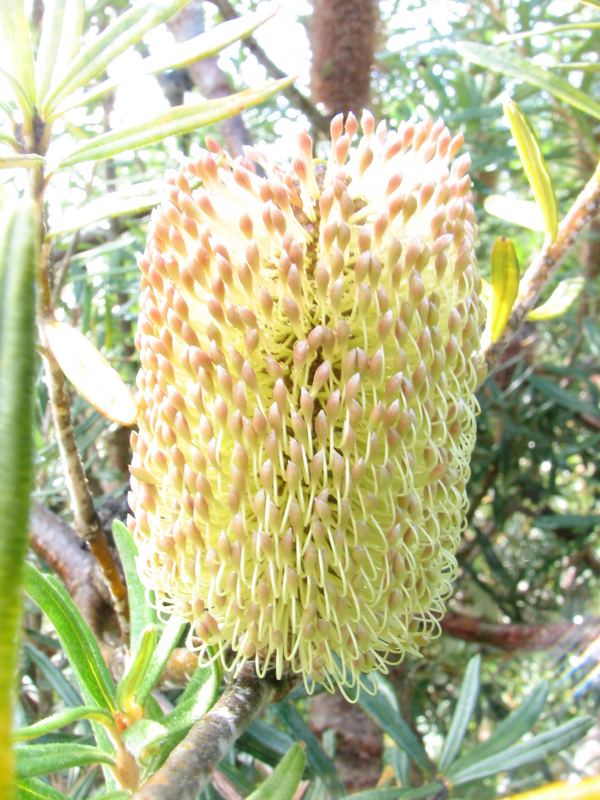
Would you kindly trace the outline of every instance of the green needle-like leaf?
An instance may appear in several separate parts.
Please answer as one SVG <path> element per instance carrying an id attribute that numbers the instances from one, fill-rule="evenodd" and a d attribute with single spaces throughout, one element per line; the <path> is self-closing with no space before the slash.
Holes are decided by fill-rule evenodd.
<path id="1" fill-rule="evenodd" d="M 8 792 L 12 781 L 13 761 L 9 744 L 13 703 L 13 693 L 17 668 L 17 644 L 21 613 L 21 588 L 28 533 L 30 494 L 33 476 L 33 391 L 36 359 L 35 346 L 35 298 L 34 279 L 38 259 L 39 223 L 34 208 L 24 207 L 10 213 L 0 236 L 0 443 L 0 579 L 3 613 L 0 629 L 0 796 Z"/>
<path id="2" fill-rule="evenodd" d="M 45 575 L 27 563 L 25 570 L 25 590 L 36 604 L 43 610 L 54 626 L 63 646 L 86 701 L 91 705 L 97 705 L 109 711 L 115 711 L 115 685 L 97 644 L 95 637 L 67 592 L 58 580 L 50 575 Z"/>
<path id="3" fill-rule="evenodd" d="M 548 683 L 544 681 L 534 688 L 522 703 L 496 726 L 487 740 L 453 763 L 451 767 L 447 772 L 452 775 L 475 764 L 484 759 L 506 750 L 528 732 L 529 732 L 539 717 L 545 705 L 549 689 Z"/>
<path id="4" fill-rule="evenodd" d="M 455 786 L 472 781 L 481 779 L 500 772 L 510 771 L 539 760 L 558 752 L 566 748 L 584 736 L 594 723 L 594 719 L 590 717 L 579 717 L 534 737 L 527 741 L 504 750 L 496 754 L 481 760 L 469 767 L 455 771 L 450 776 Z"/>
<path id="5" fill-rule="evenodd" d="M 529 122 L 516 103 L 511 98 L 506 98 L 504 104 L 504 111 L 510 126 L 525 173 L 543 217 L 547 234 L 554 240 L 558 229 L 558 211 L 556 197 L 551 178 L 537 139 Z"/>
<path id="6" fill-rule="evenodd" d="M 137 652 L 144 630 L 153 625 L 158 625 L 158 619 L 152 604 L 147 599 L 145 590 L 139 578 L 136 567 L 137 547 L 127 527 L 120 520 L 114 520 L 112 527 L 112 532 L 118 549 L 126 580 L 130 613 L 130 651 Z"/>
<path id="7" fill-rule="evenodd" d="M 13 734 L 16 741 L 25 741 L 43 736 L 82 719 L 94 720 L 102 724 L 110 729 L 114 729 L 114 720 L 111 714 L 104 709 L 93 706 L 82 706 L 63 710 L 24 728 L 16 729 Z"/>
<path id="8" fill-rule="evenodd" d="M 292 80 L 287 78 L 279 81 L 272 81 L 257 89 L 249 89 L 227 97 L 193 104 L 174 107 L 165 113 L 124 130 L 106 133 L 90 139 L 61 161 L 57 166 L 62 168 L 86 161 L 102 160 L 127 150 L 131 150 L 160 141 L 168 136 L 181 134 L 219 121 L 234 115 L 246 108 L 260 103 L 289 84 Z"/>
<path id="9" fill-rule="evenodd" d="M 439 763 L 440 770 L 444 772 L 457 756 L 461 746 L 479 694 L 481 659 L 478 655 L 469 660 L 448 734 L 444 743 Z"/>
<path id="10" fill-rule="evenodd" d="M 48 0 L 45 4 L 40 38 L 35 65 L 35 73 L 38 102 L 42 105 L 51 87 L 56 75 L 61 73 L 73 60 L 77 54 L 80 44 L 85 10 L 83 0 Z"/>
<path id="11" fill-rule="evenodd" d="M 267 779 L 253 792 L 248 796 L 248 800 L 292 800 L 303 774 L 306 762 L 306 758 L 303 747 L 299 744 L 294 744 Z"/>
<path id="12" fill-rule="evenodd" d="M 511 52 L 503 50 L 495 46 L 491 46 L 465 41 L 458 41 L 455 46 L 458 52 L 468 60 L 491 70 L 528 83 L 545 90 L 566 103 L 575 107 L 596 118 L 600 119 L 600 104 L 587 94 L 574 86 L 566 80 L 550 73 L 546 70 Z"/>
<path id="13" fill-rule="evenodd" d="M 94 746 L 71 743 L 52 743 L 20 746 L 16 748 L 18 778 L 29 778 L 54 772 L 72 767 L 103 763 L 111 766 L 115 763 L 114 758 L 101 749 Z"/>

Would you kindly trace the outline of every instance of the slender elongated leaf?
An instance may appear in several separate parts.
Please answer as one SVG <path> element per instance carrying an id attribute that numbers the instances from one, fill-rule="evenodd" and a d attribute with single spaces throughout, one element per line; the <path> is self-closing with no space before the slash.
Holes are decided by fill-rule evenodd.
<path id="1" fill-rule="evenodd" d="M 62 644 L 86 701 L 92 705 L 97 705 L 109 711 L 115 711 L 115 685 L 92 632 L 63 586 L 54 576 L 43 574 L 29 564 L 25 565 L 25 589 L 33 601 L 41 608 L 51 621 Z"/>
<path id="2" fill-rule="evenodd" d="M 242 735 L 236 745 L 239 750 L 252 756 L 274 767 L 294 743 L 293 737 L 261 720 L 254 720 Z M 310 774 L 316 776 L 309 762 L 308 769 Z"/>
<path id="3" fill-rule="evenodd" d="M 253 792 L 249 795 L 248 800 L 292 800 L 296 790 L 301 780 L 306 762 L 304 750 L 300 744 L 294 744 L 286 754 L 270 776 Z"/>
<path id="4" fill-rule="evenodd" d="M 561 280 L 548 299 L 542 304 L 528 313 L 527 318 L 530 321 L 544 321 L 557 318 L 565 314 L 575 302 L 579 296 L 585 284 L 585 279 L 580 276 Z"/>
<path id="5" fill-rule="evenodd" d="M 44 327 L 49 347 L 66 377 L 71 381 L 79 393 L 83 397 L 101 413 L 109 419 L 125 426 L 133 425 L 137 415 L 137 411 L 131 390 L 116 371 L 90 340 L 75 328 L 65 323 L 53 321 L 47 321 Z"/>
<path id="6" fill-rule="evenodd" d="M 111 729 L 114 729 L 114 720 L 111 714 L 104 709 L 93 706 L 81 706 L 70 708 L 56 713 L 24 728 L 14 730 L 14 740 L 19 741 L 25 741 L 43 736 L 82 719 L 94 720 Z"/>
<path id="7" fill-rule="evenodd" d="M 600 104 L 589 95 L 573 86 L 570 82 L 551 73 L 512 52 L 502 50 L 495 46 L 490 46 L 472 42 L 460 41 L 455 44 L 457 50 L 463 57 L 488 69 L 528 83 L 545 90 L 566 103 L 575 107 L 596 118 L 600 118 Z"/>
<path id="8" fill-rule="evenodd" d="M 456 705 L 450 728 L 446 737 L 438 766 L 443 773 L 455 759 L 460 749 L 479 694 L 481 658 L 478 654 L 469 661 Z"/>
<path id="9" fill-rule="evenodd" d="M 136 565 L 136 559 L 138 554 L 137 547 L 127 527 L 120 520 L 114 520 L 112 527 L 112 532 L 118 549 L 126 580 L 130 614 L 130 649 L 133 653 L 138 649 L 140 640 L 144 629 L 152 625 L 158 625 L 158 619 L 152 603 L 148 601 L 145 590 L 138 576 Z"/>
<path id="10" fill-rule="evenodd" d="M 51 84 L 56 62 L 60 49 L 64 44 L 61 40 L 65 15 L 74 12 L 72 8 L 67 9 L 67 0 L 47 0 L 44 7 L 40 37 L 35 64 L 35 78 L 38 102 L 42 102 Z"/>
<path id="11" fill-rule="evenodd" d="M 365 691 L 361 692 L 358 703 L 413 761 L 424 771 L 428 771 L 430 767 L 429 759 L 417 737 L 403 718 L 400 713 L 394 691 L 384 677 L 380 675 L 370 676 L 377 687 L 377 693 L 372 696 Z"/>
<path id="12" fill-rule="evenodd" d="M 539 717 L 545 705 L 549 689 L 548 683 L 544 681 L 534 688 L 520 706 L 513 711 L 496 726 L 488 739 L 475 747 L 467 754 L 454 762 L 450 771 L 459 771 L 475 764 L 484 759 L 506 750 L 528 732 L 529 732 Z"/>
<path id="13" fill-rule="evenodd" d="M 511 311 L 518 292 L 519 284 L 519 268 L 515 248 L 512 240 L 499 236 L 495 241 L 492 249 L 491 262 L 491 273 L 492 297 L 491 314 L 488 320 L 488 329 L 491 342 L 496 342 L 500 337 L 510 316 Z"/>
<path id="14" fill-rule="evenodd" d="M 54 743 L 48 744 L 23 745 L 15 747 L 17 762 L 17 778 L 28 778 L 51 773 L 68 768 L 93 764 L 101 764 L 114 765 L 114 759 L 102 749 L 88 745 L 69 743 Z"/>
<path id="15" fill-rule="evenodd" d="M 36 99 L 33 53 L 29 25 L 23 0 L 13 0 L 0 3 L 0 64 L 4 70 L 20 88 L 20 92 L 16 93 L 16 97 L 25 118 L 31 120 Z"/>
<path id="16" fill-rule="evenodd" d="M 449 770 L 448 775 L 456 786 L 475 780 L 479 780 L 490 775 L 513 770 L 563 750 L 584 736 L 594 723 L 593 717 L 579 717 L 534 737 L 527 741 L 513 746 L 463 769 Z"/>
<path id="17" fill-rule="evenodd" d="M 134 719 L 141 717 L 143 713 L 143 705 L 138 696 L 138 690 L 145 673 L 150 667 L 153 657 L 157 636 L 157 626 L 149 625 L 142 633 L 137 649 L 133 652 L 133 656 L 130 664 L 119 684 L 117 694 L 117 703 L 120 709 Z"/>
<path id="18" fill-rule="evenodd" d="M 556 383 L 538 375 L 533 374 L 529 376 L 528 381 L 532 386 L 556 403 L 576 413 L 586 414 L 597 417 L 599 414 L 598 407 L 591 402 L 585 400 L 573 393 L 556 385 Z"/>
<path id="19" fill-rule="evenodd" d="M 512 99 L 506 98 L 503 105 L 517 148 L 523 168 L 543 217 L 546 231 L 553 241 L 556 237 L 558 226 L 558 208 L 553 183 L 535 134 L 527 118 Z"/>
<path id="20" fill-rule="evenodd" d="M 35 300 L 34 277 L 36 272 L 39 235 L 39 222 L 33 207 L 23 207 L 10 214 L 0 235 L 0 443 L 0 585 L 2 589 L 2 624 L 0 628 L 0 742 L 9 742 L 17 665 L 17 643 L 22 607 L 21 590 L 25 555 L 27 551 L 30 497 L 33 480 L 33 401 L 36 357 L 35 348 Z M 13 760 L 9 747 L 0 746 L 0 794 L 8 793 L 12 782 Z"/>
<path id="21" fill-rule="evenodd" d="M 504 34 L 497 37 L 496 44 L 502 44 L 517 40 L 527 39 L 536 36 L 549 36 L 558 33 L 581 30 L 586 31 L 600 28 L 600 23 L 591 21 L 587 21 L 580 23 L 571 23 L 547 26 L 543 28 L 537 28 L 533 30 L 525 31 L 520 31 L 514 34 Z"/>
<path id="22" fill-rule="evenodd" d="M 40 166 L 45 163 L 44 157 L 34 154 L 11 154 L 0 156 L 0 169 L 10 169 L 22 167 L 27 168 L 32 168 Z"/>
<path id="23" fill-rule="evenodd" d="M 437 796 L 444 787 L 440 782 L 431 782 L 416 788 L 408 788 L 392 787 L 378 788 L 365 791 L 346 796 L 343 800 L 428 800 Z"/>
<path id="24" fill-rule="evenodd" d="M 195 62 L 213 55 L 234 42 L 246 37 L 276 13 L 276 8 L 273 7 L 227 21 L 214 28 L 186 41 L 171 45 L 166 51 L 145 58 L 133 73 L 104 81 L 83 94 L 70 97 L 60 106 L 59 113 L 63 114 L 70 109 L 96 101 L 106 93 L 114 91 L 117 87 L 130 80 L 146 75 L 154 74 L 167 70 L 183 68 Z"/>
<path id="25" fill-rule="evenodd" d="M 225 97 L 193 104 L 174 107 L 167 112 L 129 128 L 100 135 L 89 140 L 59 162 L 58 167 L 62 168 L 86 161 L 106 159 L 124 151 L 134 149 L 160 141 L 168 136 L 181 134 L 219 121 L 234 115 L 246 108 L 260 103 L 289 84 L 292 80 L 287 78 L 279 81 L 270 81 L 260 88 L 247 90 Z"/>
<path id="26" fill-rule="evenodd" d="M 52 112 L 63 98 L 101 74 L 112 61 L 129 47 L 141 40 L 144 34 L 170 17 L 185 4 L 188 0 L 164 0 L 160 2 L 149 4 L 141 1 L 120 15 L 86 46 L 80 52 L 57 82 L 44 102 L 43 107 L 45 113 Z"/>
<path id="27" fill-rule="evenodd" d="M 38 50 L 38 59 L 40 66 L 40 70 L 38 74 L 38 64 L 36 61 L 36 80 L 39 79 L 38 90 L 38 100 L 40 107 L 45 110 L 47 96 L 55 88 L 77 58 L 82 44 L 85 19 L 85 0 L 64 0 L 65 6 L 59 38 L 60 43 L 54 54 L 54 62 L 49 83 L 41 77 L 43 54 Z M 47 24 L 48 10 L 45 10 L 43 26 Z"/>
<path id="28" fill-rule="evenodd" d="M 309 728 L 293 704 L 287 700 L 274 706 L 275 713 L 292 735 L 295 740 L 304 742 L 306 746 L 306 755 L 309 766 L 314 775 L 318 775 L 328 788 L 331 798 L 341 797 L 343 793 L 343 787 L 337 774 L 334 762 L 325 752 L 314 733 Z"/>
<path id="29" fill-rule="evenodd" d="M 25 652 L 38 669 L 45 679 L 50 687 L 67 706 L 72 707 L 83 706 L 83 701 L 78 691 L 67 679 L 62 672 L 50 660 L 45 654 L 25 641 L 24 646 Z"/>
<path id="30" fill-rule="evenodd" d="M 17 781 L 16 788 L 16 794 L 17 800 L 67 800 L 67 796 L 44 781 L 38 778 L 23 778 Z"/>

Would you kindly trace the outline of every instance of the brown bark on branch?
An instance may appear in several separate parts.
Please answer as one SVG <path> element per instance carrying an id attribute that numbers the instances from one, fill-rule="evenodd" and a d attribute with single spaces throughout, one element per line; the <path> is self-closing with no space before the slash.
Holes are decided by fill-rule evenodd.
<path id="1" fill-rule="evenodd" d="M 473 617 L 449 612 L 441 622 L 444 632 L 462 640 L 495 646 L 507 652 L 527 652 L 548 649 L 568 639 L 571 644 L 575 641 L 579 644 L 587 644 L 600 635 L 600 619 L 594 619 L 582 625 L 576 625 L 570 622 L 550 623 L 538 625 L 532 625 L 512 623 L 504 624 L 489 623 Z"/>
<path id="2" fill-rule="evenodd" d="M 560 224 L 554 241 L 547 242 L 534 259 L 521 280 L 518 296 L 505 329 L 500 339 L 487 349 L 486 360 L 489 366 L 495 365 L 506 348 L 525 321 L 528 313 L 535 306 L 544 287 L 553 276 L 567 253 L 576 241 L 583 228 L 591 223 L 596 217 L 600 209 L 600 163 L 594 173 L 580 193 Z"/>
<path id="3" fill-rule="evenodd" d="M 228 686 L 211 711 L 193 726 L 181 743 L 174 749 L 165 763 L 134 795 L 134 800 L 186 800 L 195 798 L 208 782 L 213 771 L 251 721 L 276 694 L 277 685 L 267 678 L 259 679 L 251 665 L 246 664 L 234 682 Z"/>

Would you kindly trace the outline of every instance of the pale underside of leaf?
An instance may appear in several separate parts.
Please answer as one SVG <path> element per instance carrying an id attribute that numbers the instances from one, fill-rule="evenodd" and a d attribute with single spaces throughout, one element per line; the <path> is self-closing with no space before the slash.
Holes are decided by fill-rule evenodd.
<path id="1" fill-rule="evenodd" d="M 114 368 L 110 366 L 109 362 L 83 334 L 67 324 L 55 321 L 45 323 L 44 328 L 49 347 L 65 375 L 73 384 L 79 393 L 102 414 L 111 420 L 126 426 L 133 425 L 136 418 L 136 408 L 131 391 Z"/>
<path id="2" fill-rule="evenodd" d="M 525 200 L 509 195 L 492 194 L 485 198 L 484 203 L 484 209 L 490 214 L 512 224 L 531 230 L 541 232 L 545 230 L 544 219 L 538 206 L 535 202 Z"/>

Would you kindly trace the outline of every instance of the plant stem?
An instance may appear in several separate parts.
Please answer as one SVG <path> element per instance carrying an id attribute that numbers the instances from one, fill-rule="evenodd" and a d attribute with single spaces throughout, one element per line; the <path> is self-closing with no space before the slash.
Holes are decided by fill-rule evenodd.
<path id="1" fill-rule="evenodd" d="M 123 635 L 128 631 L 128 608 L 126 587 L 95 508 L 77 445 L 72 423 L 71 405 L 64 374 L 49 348 L 43 324 L 54 315 L 51 284 L 48 267 L 48 255 L 49 245 L 43 241 L 43 222 L 40 228 L 41 249 L 38 276 L 38 326 L 40 342 L 44 359 L 44 367 L 49 396 L 49 401 L 66 482 L 75 518 L 75 527 L 80 537 L 87 543 L 101 570 L 112 597 Z M 32 196 L 43 209 L 44 177 L 41 169 L 32 170 Z"/>
<path id="2" fill-rule="evenodd" d="M 192 727 L 188 734 L 172 752 L 164 764 L 134 795 L 134 800 L 189 800 L 196 797 L 207 783 L 213 771 L 251 721 L 275 695 L 278 685 L 267 678 L 258 678 L 252 665 L 246 664 L 234 682 L 227 687 L 211 711 Z"/>
<path id="3" fill-rule="evenodd" d="M 542 290 L 555 273 L 566 254 L 576 241 L 582 229 L 593 221 L 600 209 L 600 162 L 590 179 L 578 196 L 561 222 L 555 240 L 547 242 L 534 259 L 522 278 L 517 299 L 501 338 L 487 349 L 486 356 L 488 366 L 494 365 L 525 321 L 528 313 L 536 304 Z"/>

